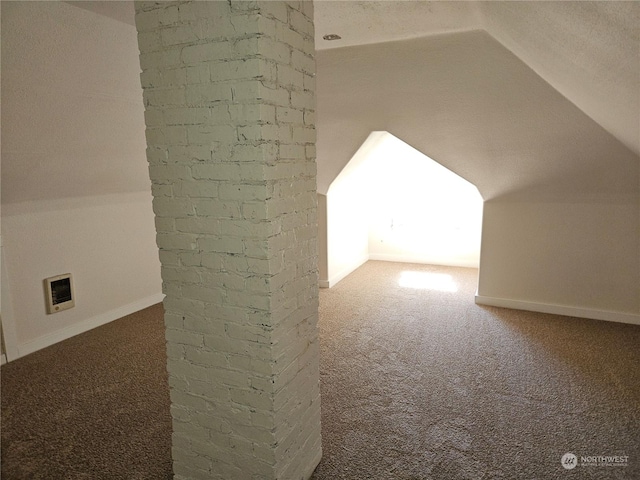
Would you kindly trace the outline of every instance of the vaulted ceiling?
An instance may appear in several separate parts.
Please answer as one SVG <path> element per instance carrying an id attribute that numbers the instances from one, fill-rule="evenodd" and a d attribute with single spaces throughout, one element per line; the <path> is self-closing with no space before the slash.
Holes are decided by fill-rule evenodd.
<path id="1" fill-rule="evenodd" d="M 329 185 L 371 131 L 388 131 L 477 186 L 485 200 L 504 196 L 550 198 L 570 195 L 574 199 L 598 196 L 633 194 L 638 188 L 638 177 L 629 174 L 637 170 L 638 157 L 483 30 L 318 52 L 318 182 L 320 191 Z"/>
<path id="2" fill-rule="evenodd" d="M 318 192 L 323 193 L 372 130 L 387 130 L 477 185 L 485 199 L 507 196 L 544 197 L 561 195 L 585 198 L 637 195 L 640 184 L 640 2 L 439 2 L 315 1 L 318 102 Z M 2 1 L 3 129 L 2 204 L 33 200 L 147 190 L 146 166 L 135 165 L 144 154 L 141 99 L 135 93 L 139 87 L 132 2 L 70 2 L 53 6 L 46 1 L 18 7 Z M 343 38 L 329 43 L 321 37 L 334 32 Z M 123 117 L 131 124 L 112 120 Z M 80 44 L 77 35 L 87 36 Z"/>
<path id="3" fill-rule="evenodd" d="M 640 3 L 636 2 L 317 2 L 315 11 L 318 72 L 318 191 L 324 192 L 370 130 L 387 130 L 477 185 L 485 199 L 507 196 L 523 197 L 578 196 L 628 195 L 639 190 L 640 116 Z M 321 38 L 330 32 L 340 35 L 343 39 L 329 42 Z"/>

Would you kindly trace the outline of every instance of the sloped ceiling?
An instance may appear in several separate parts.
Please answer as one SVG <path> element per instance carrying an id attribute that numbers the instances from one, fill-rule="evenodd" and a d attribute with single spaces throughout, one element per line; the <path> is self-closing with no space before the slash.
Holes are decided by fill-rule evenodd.
<path id="1" fill-rule="evenodd" d="M 509 195 L 558 195 L 591 196 L 637 194 L 640 142 L 640 2 L 354 2 L 315 1 L 318 74 L 318 189 L 322 194 L 372 130 L 387 130 L 477 185 L 486 199 Z M 2 203 L 147 190 L 146 169 L 132 2 L 2 2 Z M 342 35 L 342 40 L 327 42 L 321 38 L 330 32 Z"/>
<path id="2" fill-rule="evenodd" d="M 529 66 L 546 81 L 636 153 L 640 153 L 640 2 L 630 1 L 511 1 L 445 2 L 413 1 L 390 2 L 380 1 L 315 1 L 316 48 L 320 50 L 414 38 L 439 34 L 484 29 Z M 337 33 L 343 37 L 337 41 L 327 41 L 322 38 L 326 33 Z"/>
<path id="3" fill-rule="evenodd" d="M 331 1 L 315 0 L 314 5 L 315 43 L 318 50 L 410 39 L 424 36 L 473 30 L 482 28 L 481 13 L 475 2 L 453 1 Z M 332 33 L 337 34 L 342 38 L 336 41 L 325 41 L 322 36 Z"/>
<path id="4" fill-rule="evenodd" d="M 75 7 L 63 2 L 3 2 L 2 7 L 2 112 L 2 204 L 149 191 L 150 183 L 145 155 L 144 121 L 136 34 L 135 27 Z"/>
<path id="5" fill-rule="evenodd" d="M 627 195 L 639 189 L 640 113 L 640 2 L 525 2 L 444 2 L 448 10 L 438 2 L 342 2 L 339 8 L 332 2 L 316 2 L 316 40 L 318 68 L 318 188 L 322 194 L 370 131 L 384 128 L 477 185 L 485 199 L 507 196 L 526 197 Z M 379 25 L 375 10 L 398 25 L 393 35 Z M 413 39 L 372 45 L 373 31 L 381 28 L 385 40 Z M 321 39 L 327 32 L 341 35 L 343 40 L 329 41 Z M 361 19 L 348 29 L 348 17 Z M 322 19 L 341 18 L 325 26 Z M 482 31 L 454 33 L 475 28 Z"/>
<path id="6" fill-rule="evenodd" d="M 577 1 L 573 2 L 480 2 L 480 6 L 485 29 L 556 89 L 637 154 L 640 153 L 640 1 L 601 1 L 589 2 Z"/>
<path id="7" fill-rule="evenodd" d="M 318 52 L 318 185 L 322 194 L 371 131 L 382 130 L 390 132 L 477 186 L 485 200 L 506 196 L 545 198 L 570 195 L 576 198 L 632 194 L 638 189 L 638 157 L 483 30 Z"/>

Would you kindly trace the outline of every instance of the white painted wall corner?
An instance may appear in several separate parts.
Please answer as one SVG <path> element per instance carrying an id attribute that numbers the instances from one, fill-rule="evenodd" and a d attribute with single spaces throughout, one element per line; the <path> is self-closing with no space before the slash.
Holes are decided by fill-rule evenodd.
<path id="1" fill-rule="evenodd" d="M 18 345 L 17 350 L 17 358 L 19 358 L 75 336 L 111 322 L 156 304 L 162 302 L 164 298 L 164 293 L 155 294 L 88 319 L 57 331 L 53 333 L 41 336 L 35 339 Z"/>
<path id="2" fill-rule="evenodd" d="M 319 288 L 331 288 L 339 282 L 357 269 L 369 260 L 369 256 L 367 255 L 358 258 L 340 271 L 340 272 L 332 276 L 326 280 L 320 279 L 319 282 Z"/>

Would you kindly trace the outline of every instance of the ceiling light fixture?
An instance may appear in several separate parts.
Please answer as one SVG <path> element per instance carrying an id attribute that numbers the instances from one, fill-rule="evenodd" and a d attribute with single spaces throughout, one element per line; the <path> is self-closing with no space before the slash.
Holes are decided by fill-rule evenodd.
<path id="1" fill-rule="evenodd" d="M 323 39 L 329 41 L 342 39 L 340 38 L 342 37 L 336 34 L 328 34 L 323 36 Z"/>

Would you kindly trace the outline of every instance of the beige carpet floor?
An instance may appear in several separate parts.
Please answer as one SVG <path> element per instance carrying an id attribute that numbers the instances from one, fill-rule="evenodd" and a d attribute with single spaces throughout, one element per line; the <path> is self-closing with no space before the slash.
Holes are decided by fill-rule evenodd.
<path id="1" fill-rule="evenodd" d="M 171 454 L 171 432 L 162 305 L 156 305 L 4 365 L 0 372 L 1 409 L 1 480 L 119 479 L 172 479 Z"/>
<path id="2" fill-rule="evenodd" d="M 628 325 L 480 306 L 473 304 L 478 270 L 375 262 L 369 262 L 332 289 L 321 291 L 320 313 L 323 458 L 313 479 L 556 479 L 583 478 L 598 479 L 640 479 L 640 326 Z M 579 466 L 570 471 L 563 468 L 559 460 L 568 451 L 578 456 L 627 455 L 629 463 L 626 467 Z"/>
<path id="3" fill-rule="evenodd" d="M 320 313 L 323 458 L 314 475 L 314 480 L 353 479 L 640 479 L 640 326 L 628 325 L 478 306 L 473 303 L 477 270 L 377 262 L 369 262 L 330 290 L 321 290 Z M 170 434 L 161 306 L 155 306 L 6 365 L 1 369 L 2 439 L 2 479 L 171 479 Z M 628 456 L 627 466 L 578 466 L 570 471 L 563 468 L 559 459 L 568 451 L 580 456 Z"/>

